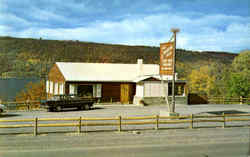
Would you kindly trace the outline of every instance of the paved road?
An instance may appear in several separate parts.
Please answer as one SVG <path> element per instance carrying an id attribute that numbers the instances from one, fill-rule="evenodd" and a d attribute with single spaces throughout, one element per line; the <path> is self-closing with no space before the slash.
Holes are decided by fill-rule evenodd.
<path id="1" fill-rule="evenodd" d="M 246 157 L 249 149 L 249 128 L 228 128 L 224 129 L 220 128 L 212 128 L 208 129 L 189 129 L 149 131 L 143 131 L 138 134 L 134 132 L 110 132 L 79 134 L 70 133 L 62 134 L 44 134 L 36 137 L 27 135 L 10 135 L 0 136 L 0 157 L 27 157 L 31 156 L 42 157 L 46 156 L 50 157 L 88 156 L 95 157 L 99 156 L 106 157 L 160 157 L 164 156 L 193 157 Z"/>

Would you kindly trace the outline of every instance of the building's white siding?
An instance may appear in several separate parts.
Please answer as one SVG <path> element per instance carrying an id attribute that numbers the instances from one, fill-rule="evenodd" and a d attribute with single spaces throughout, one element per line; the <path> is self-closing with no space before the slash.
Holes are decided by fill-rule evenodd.
<path id="1" fill-rule="evenodd" d="M 163 86 L 168 86 L 165 84 L 161 85 L 163 84 L 159 81 L 155 82 L 156 81 L 147 81 L 145 82 L 144 83 L 144 97 L 163 97 L 167 91 L 165 92 L 163 91 L 168 89 L 166 87 L 164 88 Z"/>
<path id="2" fill-rule="evenodd" d="M 142 84 L 137 83 L 139 84 L 136 84 L 136 96 L 139 97 L 143 97 L 144 95 L 144 84 L 140 83 Z"/>

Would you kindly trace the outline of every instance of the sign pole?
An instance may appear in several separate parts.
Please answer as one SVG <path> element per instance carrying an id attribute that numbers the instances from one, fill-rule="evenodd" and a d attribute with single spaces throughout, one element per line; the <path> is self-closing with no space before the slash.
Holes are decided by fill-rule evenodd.
<path id="1" fill-rule="evenodd" d="M 172 28 L 174 29 L 171 29 L 171 33 L 172 31 L 174 35 L 174 46 L 173 61 L 173 73 L 172 78 L 173 76 L 172 83 L 172 101 L 171 112 L 173 112 L 174 114 L 175 110 L 175 73 L 176 69 L 175 71 L 176 57 L 176 35 L 179 31 L 180 30 L 176 28 Z"/>
<path id="2" fill-rule="evenodd" d="M 169 108 L 168 112 L 164 111 L 160 111 L 160 115 L 165 116 L 178 116 L 179 114 L 175 112 L 175 76 L 176 52 L 176 35 L 178 31 L 179 33 L 179 29 L 174 28 L 170 30 L 173 32 L 173 35 L 169 41 L 169 42 L 160 44 L 160 75 L 166 75 L 171 76 L 172 74 L 172 103 L 168 103 L 168 101 L 167 101 Z M 165 100 L 167 100 L 168 96 L 167 96 L 168 94 L 167 92 L 165 96 Z M 172 40 L 173 37 L 174 39 L 174 41 L 170 41 Z M 168 81 L 167 82 L 168 84 Z"/>
<path id="3" fill-rule="evenodd" d="M 167 84 L 166 82 L 167 86 L 166 88 L 164 81 L 163 76 L 164 75 L 160 75 L 161 79 L 161 84 L 162 90 L 161 88 L 162 92 L 162 93 L 164 97 L 164 99 L 168 107 L 168 111 L 170 111 L 170 105 L 168 99 L 168 80 L 166 80 Z"/>

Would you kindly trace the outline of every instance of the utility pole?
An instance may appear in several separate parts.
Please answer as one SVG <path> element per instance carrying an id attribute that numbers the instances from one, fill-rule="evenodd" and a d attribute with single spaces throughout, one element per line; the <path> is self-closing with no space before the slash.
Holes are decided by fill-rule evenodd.
<path id="1" fill-rule="evenodd" d="M 172 27 L 171 32 L 173 32 L 174 36 L 174 46 L 173 61 L 173 73 L 172 78 L 173 76 L 172 83 L 172 101 L 171 112 L 173 112 L 174 114 L 175 110 L 175 74 L 176 68 L 175 70 L 176 58 L 176 35 L 180 30 L 177 28 L 173 28 Z"/>

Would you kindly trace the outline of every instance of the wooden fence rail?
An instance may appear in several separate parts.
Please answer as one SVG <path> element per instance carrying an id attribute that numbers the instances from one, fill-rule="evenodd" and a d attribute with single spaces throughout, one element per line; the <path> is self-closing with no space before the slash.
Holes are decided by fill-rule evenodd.
<path id="1" fill-rule="evenodd" d="M 199 123 L 206 123 L 208 122 L 213 123 L 217 122 L 222 123 L 222 128 L 226 128 L 226 122 L 250 121 L 250 114 L 224 114 L 220 115 L 192 115 L 194 114 L 189 115 L 173 117 L 165 117 L 157 115 L 153 116 L 137 117 L 125 117 L 117 116 L 119 117 L 96 118 L 79 117 L 67 118 L 38 118 L 36 117 L 31 119 L 27 119 L 5 120 L 0 119 L 0 128 L 16 128 L 33 127 L 33 134 L 34 136 L 38 135 L 38 127 L 75 127 L 77 128 L 76 132 L 81 133 L 82 131 L 82 127 L 97 126 L 116 126 L 119 132 L 126 129 L 124 128 L 128 125 L 153 125 L 153 129 L 158 130 L 160 127 L 160 124 L 183 124 L 188 123 L 190 124 L 189 128 L 191 129 L 195 128 L 194 123 L 198 124 Z M 14 122 L 18 123 L 23 122 L 30 122 L 27 124 L 8 124 L 4 125 L 3 123 L 11 123 Z M 63 123 L 38 123 L 41 122 L 45 122 L 47 121 L 54 121 L 56 122 L 60 121 Z M 65 121 L 69 121 L 72 123 L 65 123 Z M 161 127 L 162 129 L 166 127 Z"/>
<path id="2" fill-rule="evenodd" d="M 250 104 L 250 98 L 236 97 L 208 97 L 207 99 L 208 103 L 223 104 L 237 103 L 242 104 Z"/>

